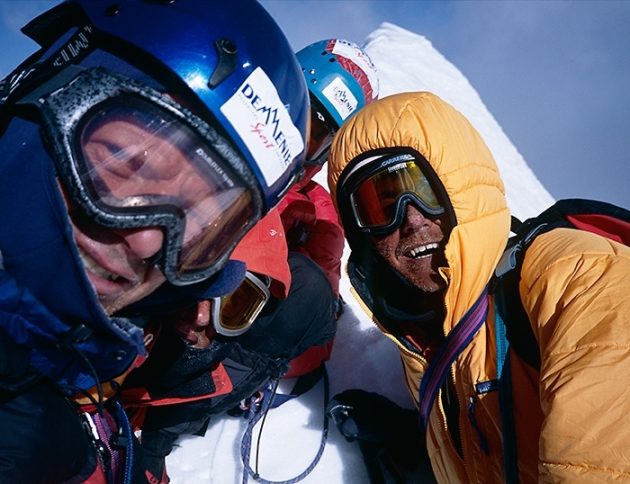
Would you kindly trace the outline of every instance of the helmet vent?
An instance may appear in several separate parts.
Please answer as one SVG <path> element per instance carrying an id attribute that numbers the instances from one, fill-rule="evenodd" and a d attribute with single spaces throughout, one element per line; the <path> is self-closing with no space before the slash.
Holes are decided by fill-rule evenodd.
<path id="1" fill-rule="evenodd" d="M 214 88 L 229 76 L 234 70 L 236 66 L 236 57 L 238 50 L 237 45 L 229 39 L 224 38 L 222 39 L 218 39 L 215 43 L 219 56 L 218 63 L 211 77 L 208 82 L 208 87 L 212 89 Z"/>

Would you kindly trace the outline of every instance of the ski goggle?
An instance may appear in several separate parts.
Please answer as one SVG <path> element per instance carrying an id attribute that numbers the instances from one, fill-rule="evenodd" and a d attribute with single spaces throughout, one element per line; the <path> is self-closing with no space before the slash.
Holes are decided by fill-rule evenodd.
<path id="1" fill-rule="evenodd" d="M 261 216 L 261 200 L 253 176 L 240 157 L 216 130 L 166 96 L 140 83 L 108 72 L 98 67 L 81 71 L 70 83 L 32 101 L 42 111 L 46 139 L 51 145 L 58 171 L 73 200 L 98 224 L 112 229 L 133 229 L 159 226 L 164 234 L 163 247 L 158 257 L 150 262 L 158 265 L 172 284 L 185 285 L 205 279 L 219 270 L 238 241 Z"/>
<path id="2" fill-rule="evenodd" d="M 246 332 L 254 322 L 270 298 L 269 284 L 270 280 L 263 281 L 251 272 L 247 271 L 245 278 L 239 287 L 232 293 L 213 300 L 212 317 L 215 330 L 220 334 L 228 336 L 237 336 Z"/>
<path id="3" fill-rule="evenodd" d="M 385 162 L 379 164 L 377 169 L 363 178 L 349 193 L 350 204 L 355 221 L 359 228 L 364 232 L 376 235 L 388 233 L 396 229 L 403 221 L 405 205 L 410 202 L 429 216 L 440 216 L 446 211 L 441 205 L 429 181 L 412 155 L 405 154 L 387 158 Z"/>
<path id="4" fill-rule="evenodd" d="M 325 109 L 317 99 L 311 96 L 311 113 L 310 132 L 305 163 L 311 165 L 322 166 L 327 160 L 328 152 L 337 129 L 335 123 L 329 118 Z"/>

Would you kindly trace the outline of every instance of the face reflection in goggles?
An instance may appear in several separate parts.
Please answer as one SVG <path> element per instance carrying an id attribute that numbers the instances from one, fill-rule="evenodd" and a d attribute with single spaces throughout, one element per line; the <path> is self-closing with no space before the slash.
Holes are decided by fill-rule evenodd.
<path id="1" fill-rule="evenodd" d="M 410 155 L 405 155 L 406 160 L 385 167 L 369 176 L 358 185 L 350 194 L 350 201 L 355 219 L 359 227 L 367 232 L 383 233 L 394 230 L 401 224 L 406 203 L 410 201 L 427 214 L 431 216 L 438 216 L 443 214 L 444 210 L 426 177 Z"/>
<path id="2" fill-rule="evenodd" d="M 271 296 L 267 284 L 250 272 L 248 271 L 244 280 L 240 286 L 231 294 L 213 300 L 213 321 L 214 327 L 217 333 L 229 336 L 236 336 L 242 334 L 248 330 L 254 322 Z"/>
<path id="3" fill-rule="evenodd" d="M 329 121 L 325 115 L 326 111 L 317 100 L 311 97 L 311 119 L 310 132 L 306 160 L 307 164 L 322 166 L 326 162 L 329 148 L 336 132 L 333 122 Z"/>
<path id="4" fill-rule="evenodd" d="M 54 149 L 66 155 L 56 160 L 58 169 L 69 187 L 79 187 L 70 191 L 75 201 L 99 224 L 109 228 L 126 229 L 145 227 L 160 227 L 165 234 L 165 241 L 158 263 L 171 283 L 181 285 L 204 279 L 216 272 L 233 247 L 260 216 L 260 203 L 251 178 L 240 159 L 214 129 L 163 95 L 146 87 L 99 69 L 90 69 L 80 74 L 67 87 L 44 98 L 42 110 L 47 120 L 45 126 L 52 131 L 52 139 L 59 139 L 58 132 L 63 133 L 62 146 Z M 82 99 L 81 107 L 87 105 L 80 117 L 68 107 L 72 99 Z"/>

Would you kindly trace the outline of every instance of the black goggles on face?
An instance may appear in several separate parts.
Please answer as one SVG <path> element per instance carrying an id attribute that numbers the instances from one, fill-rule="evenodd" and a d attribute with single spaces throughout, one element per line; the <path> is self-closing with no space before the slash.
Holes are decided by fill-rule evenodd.
<path id="1" fill-rule="evenodd" d="M 228 336 L 238 336 L 248 331 L 270 298 L 270 293 L 269 289 L 270 279 L 262 280 L 247 270 L 245 278 L 239 287 L 232 293 L 213 300 L 212 317 L 215 330 L 220 334 Z"/>
<path id="2" fill-rule="evenodd" d="M 262 204 L 254 178 L 240 157 L 216 130 L 165 95 L 142 84 L 98 68 L 83 70 L 61 88 L 49 88 L 49 92 L 21 100 L 21 104 L 35 104 L 42 113 L 45 138 L 51 145 L 58 172 L 74 202 L 92 219 L 102 226 L 115 229 L 161 228 L 164 234 L 164 244 L 156 262 L 171 284 L 184 285 L 206 279 L 220 269 L 236 244 L 260 217 Z"/>
<path id="3" fill-rule="evenodd" d="M 305 163 L 311 165 L 322 166 L 327 161 L 328 153 L 337 129 L 335 123 L 327 117 L 327 112 L 318 100 L 311 96 L 311 111 L 310 132 Z"/>
<path id="4" fill-rule="evenodd" d="M 358 163 L 346 176 L 347 184 L 346 192 L 354 220 L 361 231 L 372 235 L 383 235 L 393 231 L 402 224 L 407 203 L 411 203 L 428 216 L 435 217 L 443 215 L 445 211 L 425 174 L 414 156 L 410 154 L 402 154 L 386 157 L 372 157 Z"/>

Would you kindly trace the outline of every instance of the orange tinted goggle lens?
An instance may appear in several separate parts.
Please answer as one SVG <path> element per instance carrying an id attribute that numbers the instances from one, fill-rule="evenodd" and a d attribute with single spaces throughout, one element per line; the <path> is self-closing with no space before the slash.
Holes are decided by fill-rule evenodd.
<path id="1" fill-rule="evenodd" d="M 95 202 L 116 212 L 130 208 L 149 213 L 168 209 L 182 215 L 184 231 L 175 270 L 182 274 L 203 271 L 216 262 L 235 243 L 235 234 L 242 234 L 243 228 L 255 213 L 254 199 L 249 189 L 224 159 L 208 145 L 204 138 L 173 114 L 145 100 L 134 98 L 127 104 L 120 99 L 102 107 L 84 122 L 80 138 L 82 164 L 77 170 L 85 185 L 91 188 Z"/>
<path id="2" fill-rule="evenodd" d="M 265 284 L 255 276 L 248 272 L 242 284 L 232 293 L 226 296 L 222 297 L 218 303 L 218 314 L 215 314 L 214 320 L 215 328 L 219 333 L 229 335 L 235 335 L 242 334 L 251 326 L 270 297 L 269 291 Z"/>
<path id="3" fill-rule="evenodd" d="M 429 182 L 420 169 L 413 161 L 407 161 L 384 169 L 374 174 L 361 183 L 350 195 L 351 201 L 357 221 L 360 227 L 378 227 L 385 226 L 393 222 L 396 215 L 396 204 L 399 197 L 406 193 L 414 193 L 430 210 L 439 210 L 441 207 L 435 194 Z"/>

